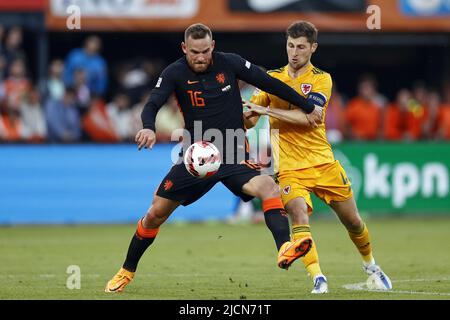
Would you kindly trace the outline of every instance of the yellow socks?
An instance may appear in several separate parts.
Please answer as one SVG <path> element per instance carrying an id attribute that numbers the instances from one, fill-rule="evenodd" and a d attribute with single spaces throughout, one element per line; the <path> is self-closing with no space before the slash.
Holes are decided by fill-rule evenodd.
<path id="1" fill-rule="evenodd" d="M 313 279 L 317 275 L 322 273 L 320 268 L 318 255 L 315 243 L 313 240 L 313 244 L 310 250 L 304 257 L 300 258 L 304 265 L 307 271 Z M 292 235 L 293 241 L 307 236 L 311 237 L 310 226 L 308 225 L 292 225 Z"/>
<path id="2" fill-rule="evenodd" d="M 363 228 L 361 232 L 358 233 L 348 232 L 351 239 L 357 248 L 361 255 L 363 259 L 365 265 L 367 265 L 375 263 L 374 260 L 372 253 L 372 249 L 370 241 L 370 237 L 369 232 L 365 224 L 363 224 Z"/>

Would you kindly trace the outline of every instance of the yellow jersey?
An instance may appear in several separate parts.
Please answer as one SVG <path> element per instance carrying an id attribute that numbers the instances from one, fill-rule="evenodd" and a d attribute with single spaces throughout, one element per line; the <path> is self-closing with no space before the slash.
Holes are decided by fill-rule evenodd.
<path id="1" fill-rule="evenodd" d="M 272 155 L 275 173 L 287 170 L 295 170 L 307 168 L 327 163 L 333 162 L 334 158 L 331 147 L 326 137 L 326 133 L 324 121 L 316 128 L 306 128 L 292 124 L 270 117 Z M 332 80 L 330 74 L 323 71 L 309 64 L 306 71 L 295 79 L 291 78 L 288 73 L 288 65 L 279 69 L 268 71 L 269 75 L 282 81 L 290 86 L 300 94 L 306 98 L 312 93 L 319 94 L 325 102 L 323 106 L 323 119 L 325 119 L 326 111 L 331 94 L 332 88 Z M 251 102 L 262 106 L 283 109 L 292 109 L 292 106 L 287 102 L 273 95 L 257 89 L 251 98 Z"/>

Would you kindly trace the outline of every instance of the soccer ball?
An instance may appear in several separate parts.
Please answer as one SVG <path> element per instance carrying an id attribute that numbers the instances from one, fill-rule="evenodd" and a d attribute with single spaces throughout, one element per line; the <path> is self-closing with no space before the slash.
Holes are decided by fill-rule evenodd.
<path id="1" fill-rule="evenodd" d="M 192 176 L 200 178 L 205 178 L 209 177 L 213 175 L 218 171 L 221 164 L 221 156 L 220 152 L 215 145 L 210 142 L 204 141 L 200 141 L 194 143 L 188 147 L 185 153 L 184 159 L 184 163 L 187 170 Z"/>

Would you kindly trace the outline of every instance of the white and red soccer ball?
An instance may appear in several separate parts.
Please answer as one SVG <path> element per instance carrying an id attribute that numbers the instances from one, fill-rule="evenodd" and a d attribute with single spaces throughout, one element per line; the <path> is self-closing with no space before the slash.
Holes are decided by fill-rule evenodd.
<path id="1" fill-rule="evenodd" d="M 184 163 L 187 170 L 192 176 L 200 178 L 205 178 L 209 177 L 213 175 L 218 171 L 221 164 L 221 156 L 220 152 L 215 145 L 210 142 L 204 141 L 200 141 L 194 143 L 188 147 L 185 153 L 184 158 Z"/>

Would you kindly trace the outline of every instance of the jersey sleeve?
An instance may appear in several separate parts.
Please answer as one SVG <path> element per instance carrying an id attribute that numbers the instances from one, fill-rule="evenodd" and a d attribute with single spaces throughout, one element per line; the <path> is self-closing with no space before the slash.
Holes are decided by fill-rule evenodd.
<path id="1" fill-rule="evenodd" d="M 156 116 L 159 110 L 164 104 L 168 99 L 175 89 L 175 74 L 173 66 L 168 66 L 162 73 L 158 79 L 156 84 L 154 88 L 151 92 L 148 100 L 141 114 L 141 119 L 143 124 L 143 128 L 148 129 L 155 131 L 155 124 Z"/>
<path id="2" fill-rule="evenodd" d="M 331 74 L 326 73 L 321 77 L 320 77 L 314 85 L 313 90 L 313 91 L 309 94 L 307 99 L 311 101 L 316 105 L 323 107 L 326 105 L 329 100 L 331 96 L 332 88 L 332 79 L 330 75 Z"/>
<path id="3" fill-rule="evenodd" d="M 265 92 L 257 88 L 256 88 L 253 93 L 252 97 L 250 99 L 251 102 L 261 106 L 267 107 L 270 103 L 270 99 L 268 94 Z"/>

